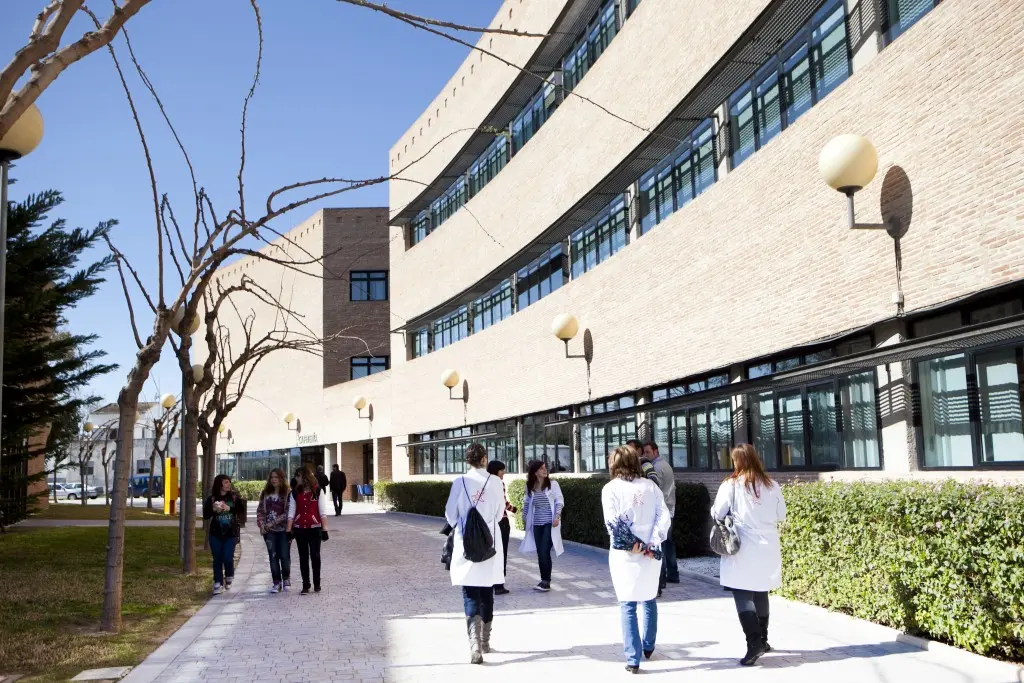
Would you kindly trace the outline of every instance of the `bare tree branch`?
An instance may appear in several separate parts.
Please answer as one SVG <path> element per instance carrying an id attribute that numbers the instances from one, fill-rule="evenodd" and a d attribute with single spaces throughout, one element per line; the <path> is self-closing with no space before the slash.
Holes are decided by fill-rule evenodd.
<path id="1" fill-rule="evenodd" d="M 245 222 L 245 209 L 244 186 L 243 178 L 246 160 L 246 130 L 248 106 L 255 94 L 260 78 L 263 50 L 263 33 L 262 18 L 256 0 L 249 0 L 255 15 L 258 38 L 258 49 L 253 78 L 250 88 L 243 101 L 240 130 L 241 138 L 239 171 L 237 176 L 239 201 L 239 214 L 243 223 Z"/>
<path id="2" fill-rule="evenodd" d="M 438 26 L 455 30 L 477 33 L 511 35 L 519 37 L 540 38 L 547 38 L 549 34 L 541 34 L 524 32 L 517 29 L 496 29 L 488 27 L 476 27 L 428 18 L 396 10 L 381 4 L 372 3 L 366 0 L 336 0 L 340 2 L 380 12 L 408 23 L 415 22 L 433 26 Z"/>

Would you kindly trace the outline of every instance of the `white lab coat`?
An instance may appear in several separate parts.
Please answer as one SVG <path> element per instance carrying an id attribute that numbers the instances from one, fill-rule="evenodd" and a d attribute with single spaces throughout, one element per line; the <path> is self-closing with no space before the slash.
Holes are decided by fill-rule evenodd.
<path id="1" fill-rule="evenodd" d="M 646 543 L 658 546 L 667 538 L 672 520 L 661 489 L 652 481 L 645 478 L 637 478 L 632 481 L 616 478 L 603 487 L 601 496 L 604 520 L 609 532 L 619 518 L 628 520 L 634 536 Z M 619 602 L 637 602 L 656 599 L 661 571 L 661 561 L 625 550 L 609 549 L 609 566 L 616 597 Z"/>
<path id="2" fill-rule="evenodd" d="M 446 506 L 445 515 L 448 522 L 455 530 L 455 534 L 450 572 L 452 585 L 485 587 L 504 583 L 504 550 L 502 545 L 499 524 L 505 512 L 505 498 L 501 479 L 487 473 L 483 468 L 471 468 L 466 474 L 454 479 Z M 462 526 L 471 507 L 477 499 L 476 508 L 490 528 L 492 536 L 495 540 L 495 556 L 483 562 L 475 563 L 464 558 Z"/>
<path id="3" fill-rule="evenodd" d="M 525 534 L 519 546 L 519 551 L 524 554 L 536 552 L 536 544 L 533 531 L 533 516 L 534 512 L 532 501 L 533 495 L 547 495 L 553 517 L 556 510 L 560 508 L 560 513 L 564 511 L 564 499 L 558 482 L 552 479 L 550 488 L 544 490 L 540 493 L 528 492 L 524 505 L 525 527 Z M 556 556 L 563 554 L 564 548 L 560 526 L 552 526 L 552 545 Z"/>
<path id="4" fill-rule="evenodd" d="M 740 541 L 740 549 L 736 555 L 721 557 L 720 572 L 720 585 L 729 588 L 762 592 L 773 590 L 781 585 L 782 572 L 781 551 L 778 524 L 786 519 L 786 507 L 780 486 L 776 483 L 770 487 L 758 486 L 758 496 L 754 495 L 745 484 L 745 480 L 728 478 L 721 485 L 712 508 L 712 515 L 718 520 L 724 519 L 731 509 Z"/>

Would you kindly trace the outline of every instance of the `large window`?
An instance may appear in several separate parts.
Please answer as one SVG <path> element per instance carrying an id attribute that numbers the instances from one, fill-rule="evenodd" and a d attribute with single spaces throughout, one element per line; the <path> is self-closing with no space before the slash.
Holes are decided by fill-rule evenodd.
<path id="1" fill-rule="evenodd" d="M 472 443 L 480 443 L 486 450 L 488 454 L 488 461 L 497 460 L 503 462 L 508 473 L 518 473 L 518 443 L 516 435 L 516 423 L 514 419 L 501 422 L 477 424 L 471 428 L 471 434 L 481 434 L 496 433 L 496 436 L 484 437 L 463 444 L 463 451 Z"/>
<path id="2" fill-rule="evenodd" d="M 581 415 L 595 415 L 595 420 L 580 425 L 581 453 L 581 471 L 586 472 L 606 471 L 608 467 L 607 458 L 610 451 L 636 436 L 636 419 L 634 414 L 605 419 L 598 417 L 604 413 L 635 406 L 633 398 L 629 396 L 585 405 L 580 410 Z"/>
<path id="3" fill-rule="evenodd" d="M 431 350 L 439 350 L 469 336 L 469 316 L 467 307 L 463 306 L 457 310 L 433 322 L 433 342 Z"/>
<path id="4" fill-rule="evenodd" d="M 518 271 L 517 276 L 516 288 L 518 303 L 517 310 L 521 310 L 534 303 L 561 287 L 566 281 L 565 262 L 561 245 L 557 244 L 531 263 Z"/>
<path id="5" fill-rule="evenodd" d="M 424 210 L 414 218 L 410 225 L 409 234 L 409 238 L 410 246 L 413 246 L 421 241 L 432 231 L 431 222 L 431 212 Z"/>
<path id="6" fill-rule="evenodd" d="M 871 335 L 863 335 L 852 337 L 828 347 L 823 347 L 813 351 L 781 357 L 752 364 L 746 367 L 746 378 L 754 379 L 794 369 L 801 366 L 822 362 L 830 359 L 868 350 L 873 347 Z"/>
<path id="7" fill-rule="evenodd" d="M 465 176 L 461 176 L 437 199 L 431 205 L 430 219 L 431 229 L 435 229 L 452 216 L 465 204 L 468 198 L 467 184 Z"/>
<path id="8" fill-rule="evenodd" d="M 942 0 L 888 0 L 889 39 L 893 40 L 899 36 L 937 5 Z"/>
<path id="9" fill-rule="evenodd" d="M 410 333 L 411 357 L 416 358 L 424 356 L 430 352 L 430 332 L 428 328 L 422 328 Z"/>
<path id="10" fill-rule="evenodd" d="M 505 463 L 507 472 L 518 473 L 517 442 L 514 431 L 515 425 L 514 420 L 498 423 L 489 423 L 442 430 L 412 436 L 411 456 L 415 474 L 460 474 L 466 471 L 465 451 L 473 443 L 480 443 L 488 451 L 488 460 L 499 460 Z M 496 432 L 497 436 L 482 437 L 474 440 L 473 435 Z M 452 440 L 445 443 L 438 442 Z"/>
<path id="11" fill-rule="evenodd" d="M 1024 426 L 1022 422 L 1021 388 L 1024 375 L 1024 346 L 1012 346 L 992 350 L 953 355 L 917 363 L 917 379 L 921 410 L 920 416 L 922 463 L 925 467 L 965 467 L 1024 462 Z"/>
<path id="12" fill-rule="evenodd" d="M 351 379 L 357 379 L 382 372 L 389 368 L 389 356 L 379 356 L 375 357 L 367 356 L 365 357 L 353 357 L 350 359 L 351 363 Z"/>
<path id="13" fill-rule="evenodd" d="M 582 38 L 563 60 L 562 64 L 563 72 L 563 85 L 566 90 L 572 90 L 582 79 L 589 69 L 608 46 L 619 30 L 617 7 L 617 3 L 611 0 L 602 7 Z"/>
<path id="14" fill-rule="evenodd" d="M 654 429 L 654 439 L 659 447 L 659 454 L 668 459 L 675 470 L 696 469 L 727 470 L 731 468 L 730 451 L 733 445 L 731 400 L 726 399 L 705 405 L 660 411 L 653 413 Z M 680 387 L 669 389 L 677 395 L 686 390 Z"/>
<path id="15" fill-rule="evenodd" d="M 512 315 L 513 311 L 513 295 L 511 281 L 507 280 L 487 294 L 473 302 L 473 331 L 478 332 Z"/>
<path id="16" fill-rule="evenodd" d="M 625 247 L 628 241 L 629 219 L 625 199 L 620 196 L 586 225 L 572 234 L 570 238 L 571 252 L 571 272 L 573 278 L 577 278 Z"/>
<path id="17" fill-rule="evenodd" d="M 802 30 L 750 80 L 738 88 L 728 99 L 730 154 L 732 168 L 736 167 L 845 80 L 851 74 L 851 56 L 847 40 L 844 3 L 840 0 L 831 0 L 822 7 Z"/>
<path id="18" fill-rule="evenodd" d="M 488 148 L 470 167 L 468 176 L 470 197 L 476 195 L 486 184 L 490 182 L 505 165 L 509 158 L 509 143 L 507 135 L 502 134 L 497 136 Z"/>
<path id="19" fill-rule="evenodd" d="M 763 392 L 747 396 L 749 440 L 758 450 L 768 469 L 805 468 L 817 469 L 858 468 L 879 468 L 881 455 L 875 371 L 871 370 L 824 383 L 773 392 Z"/>
<path id="20" fill-rule="evenodd" d="M 518 115 L 513 119 L 510 130 L 512 139 L 512 155 L 516 154 L 533 136 L 552 114 L 559 104 L 560 75 L 557 71 L 551 75 L 546 83 L 542 86 Z"/>
<path id="21" fill-rule="evenodd" d="M 527 463 L 536 460 L 540 460 L 546 463 L 550 472 L 574 472 L 572 428 L 568 421 L 570 417 L 568 409 L 523 418 L 523 432 L 525 459 Z"/>
<path id="22" fill-rule="evenodd" d="M 350 301 L 386 301 L 388 297 L 388 271 L 350 271 Z"/>
<path id="23" fill-rule="evenodd" d="M 717 181 L 714 127 L 711 119 L 707 119 L 699 125 L 683 143 L 668 157 L 639 179 L 639 195 L 640 229 L 644 233 L 687 204 Z"/>

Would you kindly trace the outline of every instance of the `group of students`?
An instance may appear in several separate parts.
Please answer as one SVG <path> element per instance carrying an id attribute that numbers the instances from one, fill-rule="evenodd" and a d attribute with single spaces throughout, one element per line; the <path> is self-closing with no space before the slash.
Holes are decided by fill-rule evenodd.
<path id="1" fill-rule="evenodd" d="M 299 556 L 303 595 L 321 592 L 321 543 L 329 539 L 327 523 L 320 510 L 319 497 L 323 489 L 319 475 L 326 479 L 321 470 L 315 476 L 308 467 L 302 466 L 295 473 L 290 485 L 281 469 L 272 470 L 261 494 L 257 510 L 257 526 L 266 544 L 272 577 L 271 594 L 290 590 L 291 540 L 295 541 Z M 237 493 L 233 491 L 230 477 L 222 474 L 215 478 L 211 495 L 204 501 L 203 516 L 209 523 L 209 534 L 214 576 L 213 594 L 219 594 L 231 588 L 234 572 L 234 549 L 240 535 L 240 527 L 243 523 L 244 508 Z M 335 500 L 336 515 L 341 515 L 340 501 Z"/>
<path id="2" fill-rule="evenodd" d="M 659 458 L 657 444 L 631 442 L 614 450 L 609 457 L 610 480 L 601 491 L 603 519 L 610 538 L 609 565 L 611 580 L 622 615 L 622 637 L 627 672 L 639 673 L 641 656 L 649 660 L 655 652 L 658 620 L 657 600 L 666 584 L 679 581 L 672 527 L 675 504 L 675 482 L 671 464 Z M 750 667 L 772 647 L 768 644 L 769 592 L 781 585 L 781 553 L 778 524 L 785 520 L 786 509 L 780 486 L 765 473 L 760 457 L 752 445 L 742 444 L 730 451 L 734 470 L 721 484 L 710 513 L 719 522 L 730 516 L 740 542 L 738 553 L 721 557 L 720 582 L 724 589 L 732 592 L 748 648 L 739 664 Z M 509 532 L 508 514 L 519 512 L 509 503 L 503 480 L 505 466 L 498 461 L 488 463 L 486 449 L 474 443 L 466 450 L 467 473 L 454 479 L 444 513 L 453 538 L 449 567 L 451 584 L 462 589 L 471 663 L 480 664 L 491 649 L 495 594 L 505 594 Z M 551 590 L 552 553 L 563 553 L 560 525 L 565 502 L 557 482 L 549 478 L 545 463 L 535 461 L 529 465 L 524 510 L 525 534 L 519 550 L 537 553 L 541 579 L 535 590 Z M 468 560 L 479 541 L 478 527 L 466 521 L 479 514 L 494 540 L 494 555 L 483 561 Z M 643 632 L 640 628 L 640 612 L 643 616 Z"/>

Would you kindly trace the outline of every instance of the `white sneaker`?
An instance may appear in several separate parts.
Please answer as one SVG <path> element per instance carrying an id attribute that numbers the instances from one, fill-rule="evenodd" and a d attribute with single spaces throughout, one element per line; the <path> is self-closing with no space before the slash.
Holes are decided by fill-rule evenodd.
<path id="1" fill-rule="evenodd" d="M 276 594 L 280 592 L 281 590 L 281 584 L 279 583 L 274 583 L 269 592 L 272 594 Z"/>
<path id="2" fill-rule="evenodd" d="M 222 584 L 218 583 L 214 583 L 213 590 L 213 594 L 216 595 L 220 595 L 224 590 Z"/>
<path id="3" fill-rule="evenodd" d="M 285 580 L 284 579 L 282 588 L 283 592 L 287 592 L 290 589 L 291 585 L 290 580 Z"/>

